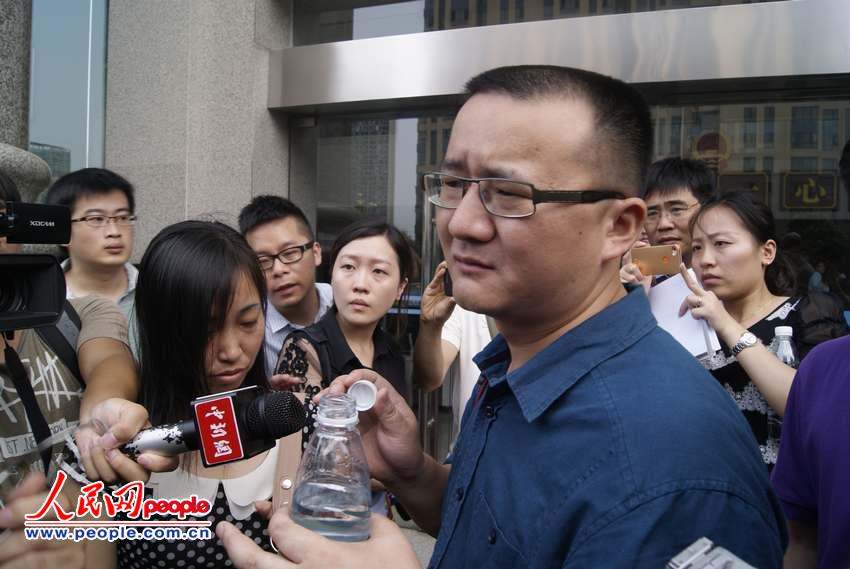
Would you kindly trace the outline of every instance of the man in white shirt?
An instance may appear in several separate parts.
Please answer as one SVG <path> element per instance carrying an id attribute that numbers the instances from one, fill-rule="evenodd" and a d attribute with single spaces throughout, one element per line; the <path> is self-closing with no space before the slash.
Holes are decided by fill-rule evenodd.
<path id="1" fill-rule="evenodd" d="M 321 263 L 321 248 L 303 211 L 288 199 L 279 196 L 263 195 L 255 198 L 239 212 L 239 229 L 255 253 L 266 278 L 268 293 L 268 311 L 266 317 L 265 344 L 265 357 L 267 371 L 272 374 L 282 346 L 287 337 L 293 330 L 303 328 L 319 321 L 333 304 L 332 291 L 329 284 L 315 282 L 315 270 Z"/>
<path id="2" fill-rule="evenodd" d="M 452 440 L 459 434 L 462 415 L 467 402 L 480 376 L 480 370 L 471 359 L 488 344 L 496 333 L 484 315 L 469 311 L 455 304 L 453 297 L 445 295 L 444 279 L 447 268 L 444 262 L 437 266 L 434 277 L 424 292 L 421 301 L 420 326 L 414 350 L 414 377 L 418 386 L 426 392 L 434 391 L 441 386 L 452 363 L 457 359 L 459 366 L 459 378 L 453 385 L 452 396 L 453 419 Z"/>
<path id="3" fill-rule="evenodd" d="M 138 275 L 137 269 L 128 261 L 133 249 L 135 214 L 134 188 L 126 179 L 109 170 L 98 168 L 85 168 L 65 175 L 57 180 L 47 192 L 45 200 L 48 204 L 61 205 L 70 208 L 72 225 L 71 239 L 67 246 L 69 258 L 62 263 L 66 281 L 66 298 L 71 299 L 92 295 L 104 297 L 116 303 L 128 320 L 134 304 L 134 292 Z"/>

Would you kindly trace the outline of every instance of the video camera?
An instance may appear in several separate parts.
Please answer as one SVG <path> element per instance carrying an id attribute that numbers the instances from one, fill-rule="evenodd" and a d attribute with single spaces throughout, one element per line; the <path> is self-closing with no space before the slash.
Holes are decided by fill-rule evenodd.
<path id="1" fill-rule="evenodd" d="M 25 329 L 54 324 L 61 315 L 65 299 L 65 281 L 63 272 L 56 258 L 47 254 L 0 254 L 0 332 Z M 5 237 L 8 243 L 23 244 L 66 244 L 70 239 L 71 226 L 70 211 L 67 207 L 16 202 L 5 202 L 5 213 L 0 213 L 0 237 Z"/>

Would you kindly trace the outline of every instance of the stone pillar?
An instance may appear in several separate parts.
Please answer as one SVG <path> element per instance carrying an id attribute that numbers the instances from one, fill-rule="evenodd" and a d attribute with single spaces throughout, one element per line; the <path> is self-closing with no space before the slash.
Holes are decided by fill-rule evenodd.
<path id="1" fill-rule="evenodd" d="M 28 144 L 28 118 L 30 67 L 31 18 L 32 12 L 31 0 L 3 0 L 0 4 L 0 142 L 26 149 Z"/>
<path id="2" fill-rule="evenodd" d="M 287 116 L 267 110 L 269 50 L 290 46 L 291 5 L 289 0 L 255 0 L 163 1 L 113 0 L 109 2 L 105 166 L 126 176 L 137 188 L 137 259 L 151 238 L 165 225 L 184 219 L 211 216 L 235 225 L 238 211 L 254 196 L 265 192 L 288 196 L 289 132 Z"/>
<path id="3" fill-rule="evenodd" d="M 37 195 L 50 184 L 50 171 L 48 165 L 39 157 L 27 151 L 28 140 L 30 60 L 32 0 L 3 0 L 0 4 L 0 169 L 14 180 L 24 201 L 34 201 Z"/>

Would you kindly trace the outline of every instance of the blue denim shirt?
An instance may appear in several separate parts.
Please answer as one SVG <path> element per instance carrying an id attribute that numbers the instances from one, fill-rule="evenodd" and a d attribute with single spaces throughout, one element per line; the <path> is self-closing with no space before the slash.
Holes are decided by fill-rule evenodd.
<path id="1" fill-rule="evenodd" d="M 703 535 L 759 568 L 781 567 L 787 536 L 781 511 L 752 435 L 738 408 L 713 378 L 673 338 L 656 325 L 643 290 L 639 288 L 558 339 L 518 369 L 507 374 L 510 356 L 505 340 L 498 336 L 475 359 L 485 378 L 467 405 L 442 506 L 441 529 L 429 567 L 534 568 L 590 568 L 643 567 L 657 569 Z"/>

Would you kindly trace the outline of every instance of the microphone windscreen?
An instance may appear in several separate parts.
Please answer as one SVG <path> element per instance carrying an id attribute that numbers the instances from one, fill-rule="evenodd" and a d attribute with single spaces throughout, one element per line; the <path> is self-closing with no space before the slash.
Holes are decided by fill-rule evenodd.
<path id="1" fill-rule="evenodd" d="M 301 430 L 307 424 L 307 416 L 304 407 L 298 398 L 290 392 L 271 392 L 259 397 L 248 404 L 245 416 L 245 422 L 249 433 L 260 438 L 271 438 L 275 439 L 290 435 Z"/>

